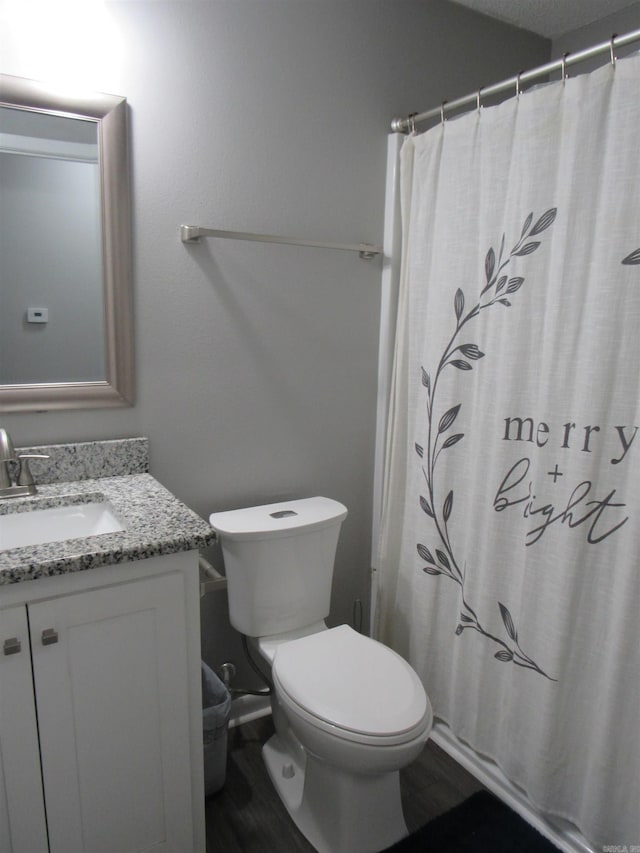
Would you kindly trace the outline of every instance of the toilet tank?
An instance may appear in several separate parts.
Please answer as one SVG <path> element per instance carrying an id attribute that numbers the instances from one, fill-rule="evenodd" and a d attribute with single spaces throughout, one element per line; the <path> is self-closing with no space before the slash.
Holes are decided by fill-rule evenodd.
<path id="1" fill-rule="evenodd" d="M 329 614 L 334 561 L 339 532 L 348 510 L 340 503 L 323 496 L 211 514 L 209 521 L 218 535 L 223 553 L 228 586 L 230 623 L 243 634 L 254 637 L 269 636 L 305 627 L 324 619 Z"/>

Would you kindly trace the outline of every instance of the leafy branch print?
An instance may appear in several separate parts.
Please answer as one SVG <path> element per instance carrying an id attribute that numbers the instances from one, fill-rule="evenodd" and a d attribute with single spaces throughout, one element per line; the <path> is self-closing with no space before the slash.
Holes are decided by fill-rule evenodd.
<path id="1" fill-rule="evenodd" d="M 504 603 L 497 601 L 505 636 L 498 636 L 487 629 L 468 600 L 465 588 L 466 566 L 462 567 L 455 553 L 449 530 L 449 523 L 454 507 L 454 490 L 449 488 L 443 500 L 435 485 L 436 468 L 440 455 L 463 440 L 464 432 L 452 431 L 462 407 L 461 403 L 449 408 L 435 423 L 434 416 L 437 391 L 445 370 L 451 368 L 469 372 L 485 355 L 475 343 L 460 342 L 468 324 L 482 312 L 495 306 L 511 307 L 513 297 L 526 281 L 523 276 L 510 276 L 507 269 L 514 258 L 528 256 L 539 248 L 541 240 L 535 239 L 554 223 L 558 209 L 552 207 L 535 221 L 532 212 L 526 217 L 518 240 L 509 251 L 505 251 L 506 236 L 503 232 L 497 255 L 492 246 L 484 259 L 484 279 L 478 299 L 469 307 L 462 289 L 456 289 L 453 307 L 455 322 L 453 332 L 433 373 L 421 367 L 421 382 L 426 394 L 427 434 L 425 444 L 415 443 L 415 451 L 420 458 L 425 485 L 424 493 L 419 496 L 420 507 L 434 526 L 439 546 L 432 549 L 421 543 L 417 543 L 417 552 L 424 564 L 423 571 L 430 576 L 447 578 L 459 586 L 461 608 L 455 633 L 459 636 L 465 631 L 473 630 L 499 647 L 494 656 L 498 661 L 534 671 L 550 680 L 554 680 L 523 650 L 512 614 Z"/>
<path id="2" fill-rule="evenodd" d="M 621 261 L 622 264 L 627 265 L 635 265 L 640 264 L 640 247 L 632 252 Z"/>

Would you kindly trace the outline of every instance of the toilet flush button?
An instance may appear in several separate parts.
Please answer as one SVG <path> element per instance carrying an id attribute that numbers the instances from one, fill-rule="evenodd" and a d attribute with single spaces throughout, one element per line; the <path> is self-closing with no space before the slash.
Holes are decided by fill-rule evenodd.
<path id="1" fill-rule="evenodd" d="M 288 779 L 292 779 L 295 775 L 295 769 L 293 764 L 289 763 L 283 765 L 282 770 L 282 774 L 283 778 Z"/>

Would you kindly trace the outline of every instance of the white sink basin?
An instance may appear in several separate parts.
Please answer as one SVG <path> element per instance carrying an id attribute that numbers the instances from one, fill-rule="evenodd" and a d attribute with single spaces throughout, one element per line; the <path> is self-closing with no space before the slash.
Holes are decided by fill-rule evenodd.
<path id="1" fill-rule="evenodd" d="M 9 513 L 0 517 L 0 550 L 92 536 L 121 531 L 125 528 L 108 501 L 104 501 Z"/>

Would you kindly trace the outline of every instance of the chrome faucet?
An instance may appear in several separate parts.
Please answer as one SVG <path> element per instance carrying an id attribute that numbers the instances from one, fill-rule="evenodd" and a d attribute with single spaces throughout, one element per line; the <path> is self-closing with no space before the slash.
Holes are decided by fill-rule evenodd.
<path id="1" fill-rule="evenodd" d="M 8 433 L 4 428 L 0 428 L 0 499 L 28 496 L 36 494 L 37 490 L 29 465 L 29 460 L 34 458 L 39 459 L 48 459 L 48 455 L 38 454 L 16 454 L 12 441 Z"/>

